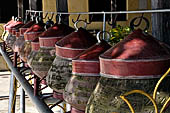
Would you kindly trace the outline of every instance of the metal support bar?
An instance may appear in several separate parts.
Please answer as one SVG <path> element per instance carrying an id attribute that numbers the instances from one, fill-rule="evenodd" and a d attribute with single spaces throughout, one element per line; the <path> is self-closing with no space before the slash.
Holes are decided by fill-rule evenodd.
<path id="1" fill-rule="evenodd" d="M 106 12 L 55 12 L 41 11 L 27 10 L 26 9 L 26 13 L 32 12 L 33 13 L 48 13 L 55 14 L 53 13 L 58 14 L 66 14 L 66 15 L 70 14 L 74 15 L 83 14 L 105 14 L 103 13 L 108 14 L 127 14 L 142 13 L 161 13 L 170 12 L 170 9 L 153 9 L 151 10 L 147 10 L 133 11 L 120 11 Z"/>
<path id="2" fill-rule="evenodd" d="M 21 85 L 20 90 L 20 113 L 25 113 L 25 92 L 23 88 L 22 87 Z M 24 65 L 23 61 L 21 64 L 21 58 L 20 60 L 20 67 L 23 67 Z M 22 68 L 18 69 L 20 71 L 22 71 L 20 69 Z M 19 56 L 16 57 L 19 58 Z M 18 61 L 17 64 L 18 66 Z M 18 67 L 17 66 L 17 68 L 18 68 Z M 20 72 L 20 73 L 21 73 L 22 72 Z"/>
<path id="3" fill-rule="evenodd" d="M 20 113 L 25 113 L 25 92 L 21 86 L 20 93 Z"/>
<path id="4" fill-rule="evenodd" d="M 14 74 L 17 79 L 24 89 L 32 101 L 39 112 L 40 113 L 53 113 L 53 111 L 49 109 L 49 108 L 44 101 L 39 98 L 39 97 L 34 95 L 34 90 L 25 78 L 18 72 L 16 68 L 13 67 L 12 63 L 6 54 L 1 48 L 0 46 L 0 52 L 4 58 L 10 69 Z"/>
<path id="5" fill-rule="evenodd" d="M 16 99 L 16 95 L 15 97 L 16 93 L 16 88 L 17 90 L 16 85 L 17 87 L 16 79 L 13 72 L 11 73 L 10 82 L 10 88 L 9 92 L 10 90 L 9 95 L 9 102 L 8 109 L 8 113 L 15 113 L 15 109 Z M 17 53 L 15 53 L 17 52 L 13 53 L 14 57 L 14 61 L 13 64 L 11 63 L 12 66 L 16 68 L 17 66 Z"/>
<path id="6" fill-rule="evenodd" d="M 103 17 L 103 31 L 107 31 L 106 30 L 106 14 L 104 12 Z M 105 33 L 103 32 L 103 39 L 105 39 Z"/>
<path id="7" fill-rule="evenodd" d="M 15 101 L 14 93 L 15 93 L 14 89 L 16 88 L 14 88 L 15 84 L 14 86 L 15 81 L 15 77 L 13 73 L 11 73 L 10 79 L 10 83 L 9 94 L 9 98 L 8 109 L 8 113 L 13 113 L 14 113 L 15 109 L 14 105 Z M 14 112 L 12 112 L 12 111 L 13 111 Z"/>

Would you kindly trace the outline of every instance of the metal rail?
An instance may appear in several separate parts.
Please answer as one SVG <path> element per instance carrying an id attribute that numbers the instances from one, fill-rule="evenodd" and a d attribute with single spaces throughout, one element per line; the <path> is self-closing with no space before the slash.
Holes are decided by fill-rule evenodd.
<path id="1" fill-rule="evenodd" d="M 50 109 L 49 108 L 46 103 L 37 96 L 34 96 L 34 90 L 33 88 L 29 83 L 24 77 L 25 76 L 22 76 L 18 71 L 16 67 L 15 69 L 11 61 L 7 55 L 0 46 L 0 52 L 3 57 L 8 65 L 9 68 L 12 72 L 16 78 L 22 86 L 32 101 L 39 112 L 40 113 L 52 113 L 54 112 Z"/>
<path id="2" fill-rule="evenodd" d="M 66 15 L 70 14 L 74 15 L 83 14 L 130 14 L 134 13 L 132 14 L 137 13 L 161 13 L 170 12 L 170 9 L 154 9 L 150 10 L 146 10 L 132 11 L 120 11 L 106 12 L 102 11 L 104 12 L 55 12 L 41 11 L 27 10 L 26 9 L 26 13 L 32 12 L 33 13 L 45 13 L 58 14 L 62 14 Z"/>

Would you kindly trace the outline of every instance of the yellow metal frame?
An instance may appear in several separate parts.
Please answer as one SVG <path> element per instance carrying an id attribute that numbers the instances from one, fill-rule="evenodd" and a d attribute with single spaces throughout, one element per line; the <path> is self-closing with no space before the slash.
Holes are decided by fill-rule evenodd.
<path id="1" fill-rule="evenodd" d="M 154 106 L 155 110 L 156 113 L 158 113 L 158 110 L 156 102 L 156 98 L 157 90 L 159 86 L 162 81 L 170 72 L 170 67 L 167 71 L 160 79 L 157 83 L 154 90 L 153 97 L 152 97 L 148 94 L 145 92 L 141 90 L 133 90 L 124 94 L 119 97 L 126 102 L 130 109 L 132 113 L 136 113 L 135 112 L 132 106 L 129 101 L 124 97 L 134 93 L 138 93 L 144 95 L 149 98 L 152 102 Z M 163 112 L 165 108 L 169 102 L 170 101 L 170 97 L 169 97 L 164 104 L 159 113 L 163 113 Z"/>

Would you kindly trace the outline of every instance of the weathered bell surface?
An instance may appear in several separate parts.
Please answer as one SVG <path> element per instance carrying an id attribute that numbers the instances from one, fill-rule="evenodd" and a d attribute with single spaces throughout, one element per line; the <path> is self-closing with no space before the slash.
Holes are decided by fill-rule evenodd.
<path id="1" fill-rule="evenodd" d="M 24 32 L 24 37 L 25 41 L 23 45 L 22 43 L 22 46 L 19 52 L 20 58 L 25 62 L 27 62 L 27 58 L 31 51 L 31 41 L 32 41 L 40 35 L 45 29 L 44 28 L 44 24 L 37 24 L 37 23 L 33 25 L 28 29 Z"/>
<path id="2" fill-rule="evenodd" d="M 13 45 L 12 48 L 15 52 L 17 52 L 21 51 L 21 47 L 22 48 L 25 41 L 24 36 L 24 32 L 28 29 L 34 24 L 36 23 L 34 21 L 30 21 L 28 22 L 20 28 L 19 29 L 19 33 L 18 34 L 20 35 L 15 34 L 18 36 L 16 36 L 16 40 Z"/>
<path id="3" fill-rule="evenodd" d="M 6 43 L 11 49 L 13 45 L 16 40 L 16 32 L 19 31 L 19 27 L 20 28 L 25 24 L 18 24 L 12 27 L 11 28 L 11 36 L 10 36 L 6 39 Z"/>
<path id="4" fill-rule="evenodd" d="M 65 87 L 71 76 L 72 66 L 72 59 L 82 52 L 84 51 L 96 43 L 97 43 L 97 39 L 91 34 L 86 30 L 82 28 L 79 28 L 78 31 L 72 33 L 66 36 L 61 40 L 56 43 L 56 56 L 55 60 L 54 60 L 46 78 L 48 86 L 52 88 L 55 91 L 59 93 L 63 93 L 63 91 Z"/>
<path id="5" fill-rule="evenodd" d="M 10 24 L 5 27 L 7 28 L 5 28 L 8 33 L 8 36 L 4 39 L 6 44 L 10 47 L 11 47 L 11 42 L 13 42 L 13 39 L 16 37 L 12 34 L 12 30 L 17 29 L 19 29 L 16 27 L 20 27 L 24 24 L 23 23 L 19 21 L 15 21 Z"/>
<path id="6" fill-rule="evenodd" d="M 130 91 L 135 90 L 142 90 L 148 94 L 152 95 L 156 84 L 162 74 L 163 75 L 167 70 L 170 66 L 170 47 L 165 44 L 155 39 L 155 38 L 148 34 L 143 33 L 142 30 L 139 29 L 134 31 L 124 39 L 100 56 L 100 69 L 101 77 L 97 85 L 88 102 L 86 109 L 86 113 L 131 113 L 129 108 L 125 101 L 120 98 L 120 96 Z M 136 113 L 150 113 L 155 111 L 152 102 L 146 97 L 140 94 L 133 94 L 126 97 L 129 102 L 130 102 Z M 168 76 L 158 90 L 157 95 L 156 102 L 159 110 L 160 110 L 165 101 L 169 96 L 169 78 Z M 166 109 L 166 113 L 170 113 L 170 109 Z"/>
<path id="7" fill-rule="evenodd" d="M 34 57 L 37 53 L 40 47 L 39 42 L 39 37 L 38 37 L 31 42 L 31 47 L 32 49 L 30 53 L 27 58 L 27 63 L 30 68 L 31 68 L 31 63 Z"/>
<path id="8" fill-rule="evenodd" d="M 42 79 L 43 78 L 47 75 L 49 69 L 55 57 L 55 43 L 61 39 L 66 35 L 72 32 L 73 30 L 74 32 L 74 29 L 64 24 L 54 24 L 53 26 L 47 29 L 48 30 L 44 32 L 39 36 L 39 40 L 40 48 L 34 57 L 33 57 L 31 62 L 30 63 L 31 66 L 33 71 L 38 77 Z"/>
<path id="9" fill-rule="evenodd" d="M 79 110 L 85 111 L 86 105 L 91 94 L 95 88 L 98 81 L 100 77 L 100 70 L 99 55 L 106 51 L 107 50 L 111 47 L 107 42 L 103 41 L 99 42 L 101 43 L 97 43 L 85 51 L 79 54 L 76 58 L 72 60 L 72 72 L 73 74 L 68 82 L 66 86 L 63 94 L 64 100 L 68 103 L 73 107 Z"/>

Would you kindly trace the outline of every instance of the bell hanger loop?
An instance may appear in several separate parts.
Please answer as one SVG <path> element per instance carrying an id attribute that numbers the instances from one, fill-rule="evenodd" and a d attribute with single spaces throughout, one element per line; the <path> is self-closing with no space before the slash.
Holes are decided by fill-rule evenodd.
<path id="1" fill-rule="evenodd" d="M 46 12 L 44 17 L 42 18 L 45 19 L 46 19 L 48 15 L 48 12 Z"/>
<path id="2" fill-rule="evenodd" d="M 145 16 L 144 18 L 144 13 L 142 13 L 142 15 L 134 18 L 135 19 L 132 19 L 130 23 L 130 27 L 133 31 L 135 27 L 139 27 L 141 25 L 142 21 L 143 19 L 146 24 L 145 28 L 143 30 L 145 33 L 149 28 L 149 24 L 150 26 L 149 21 Z M 140 19 L 138 23 L 136 24 L 135 25 L 136 20 L 137 20 Z"/>
<path id="3" fill-rule="evenodd" d="M 86 29 L 87 25 L 87 22 L 85 20 L 81 20 L 80 18 L 80 14 L 79 14 L 75 22 L 72 18 L 72 22 L 74 23 L 74 26 L 77 32 L 80 27 L 78 27 L 79 22 L 80 23 L 84 23 L 83 24 L 82 28 Z"/>
<path id="4" fill-rule="evenodd" d="M 80 22 L 84 24 L 82 27 L 82 28 L 86 29 L 87 28 L 87 24 L 86 21 L 82 20 L 79 20 L 74 23 L 74 26 L 77 32 L 80 27 L 78 27 L 78 23 L 80 23 Z"/>
<path id="5" fill-rule="evenodd" d="M 58 24 L 61 24 L 61 12 L 58 16 Z"/>
<path id="6" fill-rule="evenodd" d="M 99 44 L 101 41 L 105 41 L 108 42 L 109 38 L 110 40 L 111 34 L 109 32 L 105 31 L 99 31 L 96 36 Z"/>

